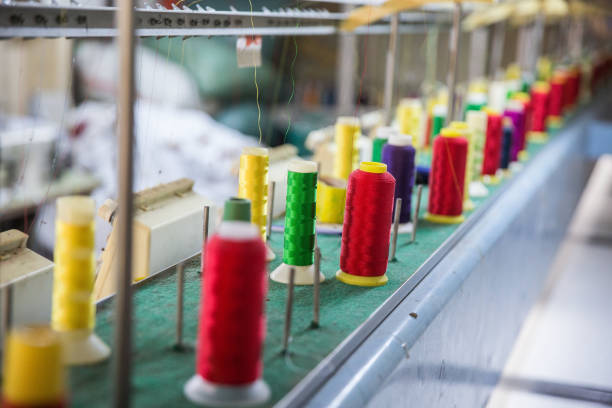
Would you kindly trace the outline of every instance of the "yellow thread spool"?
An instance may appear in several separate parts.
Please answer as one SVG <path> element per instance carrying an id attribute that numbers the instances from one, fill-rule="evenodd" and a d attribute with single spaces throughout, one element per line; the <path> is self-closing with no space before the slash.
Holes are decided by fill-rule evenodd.
<path id="1" fill-rule="evenodd" d="M 350 174 L 358 165 L 359 161 L 359 152 L 357 143 L 360 133 L 360 128 L 359 119 L 355 117 L 338 117 L 335 127 L 335 141 L 337 149 L 334 162 L 334 177 L 347 181 Z"/>
<path id="2" fill-rule="evenodd" d="M 5 346 L 5 353 L 2 398 L 8 404 L 23 406 L 49 406 L 61 403 L 65 396 L 65 382 L 60 339 L 56 332 L 45 326 L 34 326 L 12 330 L 8 335 Z"/>
<path id="3" fill-rule="evenodd" d="M 466 168 L 464 188 L 464 202 L 463 206 L 465 211 L 469 211 L 474 209 L 474 203 L 470 200 L 469 191 L 469 187 L 471 179 L 473 166 L 474 156 L 474 146 L 472 134 L 466 122 L 453 121 L 455 122 L 451 122 L 450 127 L 461 132 L 462 136 L 465 137 L 468 142 L 468 148 L 466 164 Z"/>
<path id="4" fill-rule="evenodd" d="M 259 227 L 262 238 L 265 242 L 266 236 L 267 210 L 268 194 L 268 178 L 269 158 L 268 149 L 255 147 L 244 148 L 240 160 L 238 197 L 251 200 L 251 222 Z"/>
<path id="5" fill-rule="evenodd" d="M 93 199 L 85 196 L 68 196 L 57 199 L 56 244 L 54 254 L 55 265 L 54 270 L 52 319 L 52 328 L 60 333 L 66 351 L 64 356 L 67 364 L 83 364 L 97 362 L 109 356 L 111 350 L 92 333 L 95 323 L 95 306 L 93 292 L 95 273 L 95 257 L 94 253 L 95 233 L 94 215 L 95 207 Z"/>
<path id="6" fill-rule="evenodd" d="M 423 109 L 420 99 L 408 98 L 400 101 L 397 110 L 397 118 L 401 134 L 413 136 L 411 137 L 418 142 L 414 144 L 421 147 L 422 140 L 421 133 L 421 125 L 423 113 Z"/>
<path id="7" fill-rule="evenodd" d="M 342 180 L 322 176 L 319 180 L 317 187 L 316 216 L 318 221 L 322 223 L 335 224 L 342 224 L 344 212 L 346 196 L 346 182 Z"/>

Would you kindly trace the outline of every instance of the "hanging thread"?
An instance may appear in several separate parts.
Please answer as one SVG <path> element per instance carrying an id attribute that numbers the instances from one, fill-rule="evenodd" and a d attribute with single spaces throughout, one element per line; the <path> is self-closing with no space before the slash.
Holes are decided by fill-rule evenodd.
<path id="1" fill-rule="evenodd" d="M 510 100 L 504 113 L 504 116 L 511 119 L 513 126 L 513 131 L 512 146 L 510 154 L 510 161 L 513 162 L 518 161 L 518 156 L 521 149 L 522 140 L 524 139 L 525 120 L 524 109 L 520 102 L 514 100 Z"/>
<path id="2" fill-rule="evenodd" d="M 267 288 L 266 265 L 266 248 L 259 236 L 259 230 L 254 226 L 246 222 L 229 221 L 221 223 L 217 233 L 212 236 L 206 245 L 206 254 L 205 263 L 202 268 L 202 292 L 197 343 L 196 374 L 185 386 L 185 393 L 192 401 L 202 403 L 214 393 L 211 389 L 217 386 L 246 386 L 261 381 L 262 369 L 261 355 L 265 333 L 265 322 L 264 305 Z M 269 395 L 269 390 L 262 384 L 265 389 L 259 402 L 265 401 Z"/>
<path id="3" fill-rule="evenodd" d="M 503 170 L 508 170 L 510 162 L 511 153 L 513 141 L 514 128 L 512 120 L 508 117 L 504 117 L 502 124 L 502 146 L 500 158 L 500 163 L 499 168 Z"/>
<path id="4" fill-rule="evenodd" d="M 496 177 L 496 174 L 500 164 L 501 156 L 502 134 L 502 116 L 497 112 L 491 109 L 487 109 L 487 125 L 482 172 L 483 176 L 489 176 L 489 180 L 493 185 L 499 181 Z"/>
<path id="5" fill-rule="evenodd" d="M 468 153 L 468 142 L 458 129 L 443 128 L 438 138 L 434 141 L 432 165 L 430 175 L 428 209 L 425 218 L 431 222 L 440 223 L 460 223 L 464 221 L 463 210 L 463 199 L 467 157 Z"/>
<path id="6" fill-rule="evenodd" d="M 359 169 L 352 172 L 348 182 L 346 203 L 340 254 L 340 269 L 336 275 L 338 280 L 347 284 L 359 286 L 380 286 L 386 284 L 388 280 L 386 273 L 389 250 L 389 242 L 395 185 L 395 179 L 388 173 L 386 164 L 371 162 L 362 162 Z"/>
<path id="7" fill-rule="evenodd" d="M 283 263 L 293 266 L 301 266 L 312 265 L 314 260 L 314 251 L 316 204 L 317 174 L 317 163 L 309 161 L 296 160 L 289 163 L 287 182 L 286 217 L 285 216 Z"/>
<path id="8" fill-rule="evenodd" d="M 466 116 L 466 121 L 470 130 L 472 135 L 473 153 L 473 157 L 470 177 L 468 181 L 471 182 L 479 181 L 482 173 L 484 154 L 485 138 L 487 127 L 488 117 L 486 112 L 479 110 L 468 110 Z"/>
<path id="9" fill-rule="evenodd" d="M 468 143 L 467 157 L 466 157 L 464 181 L 463 186 L 463 211 L 470 211 L 474 209 L 474 204 L 471 200 L 469 194 L 469 187 L 472 170 L 474 166 L 474 151 L 473 134 L 468 126 L 466 122 L 455 121 L 450 123 L 450 128 L 459 131 L 461 135 Z"/>
<path id="10" fill-rule="evenodd" d="M 45 326 L 31 326 L 11 330 L 7 336 L 5 346 L 2 395 L 2 400 L 0 405 L 4 408 L 21 408 L 29 407 L 62 408 L 66 406 L 65 374 L 62 359 L 62 350 L 60 338 L 56 332 Z"/>
<path id="11" fill-rule="evenodd" d="M 352 171 L 358 164 L 359 156 L 359 152 L 357 144 L 360 133 L 360 126 L 358 117 L 338 117 L 335 127 L 335 140 L 337 149 L 334 162 L 334 177 L 347 180 Z"/>
<path id="12" fill-rule="evenodd" d="M 382 157 L 382 163 L 386 163 L 388 171 L 395 179 L 395 191 L 393 203 L 393 211 L 395 211 L 395 203 L 398 197 L 402 199 L 401 211 L 399 223 L 408 223 L 411 219 L 411 201 L 415 175 L 415 149 L 412 145 L 412 138 L 406 135 L 392 134 L 389 139 L 389 143 L 383 148 Z"/>
<path id="13" fill-rule="evenodd" d="M 346 181 L 329 177 L 321 176 L 318 181 L 317 188 L 316 215 L 317 221 L 321 223 L 334 224 L 342 224 L 343 222 L 346 197 Z"/>
<path id="14" fill-rule="evenodd" d="M 266 234 L 267 211 L 268 191 L 268 171 L 269 161 L 268 150 L 264 148 L 253 147 L 243 148 L 243 152 L 240 158 L 239 177 L 239 184 L 238 197 L 250 200 L 251 204 L 251 222 L 259 227 L 262 238 L 265 242 Z"/>
<path id="15" fill-rule="evenodd" d="M 372 162 L 381 162 L 382 158 L 382 152 L 384 145 L 386 145 L 390 136 L 396 132 L 392 127 L 383 126 L 376 129 L 376 137 L 372 143 Z"/>

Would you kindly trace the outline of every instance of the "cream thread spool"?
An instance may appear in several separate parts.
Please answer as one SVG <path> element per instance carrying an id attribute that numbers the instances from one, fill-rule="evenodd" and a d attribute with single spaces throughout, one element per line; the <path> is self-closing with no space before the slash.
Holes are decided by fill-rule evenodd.
<path id="1" fill-rule="evenodd" d="M 466 183 L 469 183 L 469 192 L 471 196 L 478 197 L 484 197 L 488 195 L 488 190 L 485 185 L 481 181 L 482 164 L 484 159 L 484 151 L 485 139 L 488 117 L 486 111 L 468 111 L 466 114 L 466 122 L 471 132 L 472 138 L 471 142 L 473 146 L 472 149 L 472 158 L 470 179 L 466 179 Z"/>
<path id="2" fill-rule="evenodd" d="M 88 364 L 105 360 L 110 354 L 110 348 L 94 334 L 93 330 L 95 325 L 95 306 L 93 292 L 95 273 L 95 257 L 94 253 L 95 227 L 94 219 L 95 207 L 93 199 L 85 196 L 69 196 L 57 198 L 56 233 L 56 241 L 54 255 L 55 266 L 54 272 L 52 319 L 52 328 L 59 333 L 65 350 L 64 357 L 65 363 L 71 365 Z"/>

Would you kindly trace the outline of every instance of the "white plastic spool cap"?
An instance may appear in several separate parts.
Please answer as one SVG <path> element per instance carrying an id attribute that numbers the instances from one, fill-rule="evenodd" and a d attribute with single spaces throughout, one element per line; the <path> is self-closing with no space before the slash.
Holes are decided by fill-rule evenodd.
<path id="1" fill-rule="evenodd" d="M 295 159 L 289 163 L 288 167 L 288 171 L 299 173 L 317 173 L 317 162 Z"/>
<path id="2" fill-rule="evenodd" d="M 410 146 L 412 143 L 412 137 L 409 135 L 407 135 L 396 133 L 392 135 L 389 138 L 388 144 L 390 145 L 397 146 Z"/>
<path id="3" fill-rule="evenodd" d="M 350 116 L 341 116 L 337 118 L 337 124 L 347 125 L 354 126 L 360 126 L 360 123 L 359 118 Z"/>
<path id="4" fill-rule="evenodd" d="M 242 152 L 242 154 L 246 155 L 261 156 L 268 156 L 269 152 L 267 148 L 255 147 L 245 147 Z"/>
<path id="5" fill-rule="evenodd" d="M 242 221 L 223 221 L 217 230 L 217 234 L 221 237 L 225 239 L 239 241 L 247 241 L 260 236 L 260 232 L 258 228 L 253 224 L 248 222 Z"/>
<path id="6" fill-rule="evenodd" d="M 444 118 L 447 114 L 447 105 L 437 104 L 435 105 L 434 105 L 432 110 L 433 116 L 444 116 Z"/>
<path id="7" fill-rule="evenodd" d="M 397 130 L 390 126 L 382 126 L 378 128 L 377 129 L 376 134 L 376 138 L 381 139 L 389 139 L 390 136 L 397 133 Z"/>

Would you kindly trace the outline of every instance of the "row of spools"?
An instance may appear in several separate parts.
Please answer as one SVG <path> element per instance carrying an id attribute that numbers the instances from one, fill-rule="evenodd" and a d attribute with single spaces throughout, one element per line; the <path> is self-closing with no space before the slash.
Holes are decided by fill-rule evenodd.
<path id="1" fill-rule="evenodd" d="M 577 67 L 560 69 L 532 84 L 519 81 L 519 89 L 508 87 L 508 81 L 476 85 L 468 95 L 464 122 L 452 122 L 445 128 L 446 117 L 444 98 L 435 100 L 424 109 L 416 100 L 404 101 L 398 108 L 397 128 L 379 128 L 373 143 L 372 160 L 360 163 L 356 140 L 361 132 L 357 118 L 339 118 L 336 125 L 336 154 L 333 177 L 319 177 L 317 162 L 295 161 L 290 164 L 287 177 L 287 199 L 284 229 L 283 262 L 270 276 L 276 281 L 310 285 L 315 280 L 314 261 L 317 222 L 343 224 L 338 280 L 350 285 L 377 286 L 385 284 L 391 226 L 396 198 L 402 198 L 399 222 L 405 223 L 411 220 L 411 197 L 415 178 L 429 182 L 429 192 L 426 219 L 432 222 L 454 223 L 463 221 L 463 212 L 472 208 L 469 195 L 486 194 L 486 185 L 496 183 L 509 172 L 512 164 L 526 158 L 527 141 L 541 142 L 546 139 L 547 126 L 559 126 L 563 117 L 580 103 L 581 85 L 586 81 L 584 73 Z M 271 254 L 265 244 L 268 191 L 268 157 L 266 148 L 246 149 L 241 158 L 238 197 L 226 202 L 223 222 L 203 248 L 202 291 L 195 374 L 185 385 L 185 395 L 193 402 L 201 404 L 220 404 L 262 403 L 270 397 L 269 389 L 262 379 L 261 352 L 265 335 L 264 300 L 267 288 L 267 263 Z M 66 406 L 68 401 L 63 371 L 64 364 L 86 364 L 106 359 L 111 350 L 94 335 L 95 307 L 92 291 L 95 271 L 93 201 L 85 197 L 63 197 L 57 203 L 56 237 L 52 328 L 32 327 L 14 329 L 7 338 L 4 366 L 2 406 Z M 611 73 L 612 59 L 604 58 L 594 65 L 588 80 L 593 90 Z M 419 164 L 419 155 L 427 158 L 431 150 L 431 160 Z"/>

